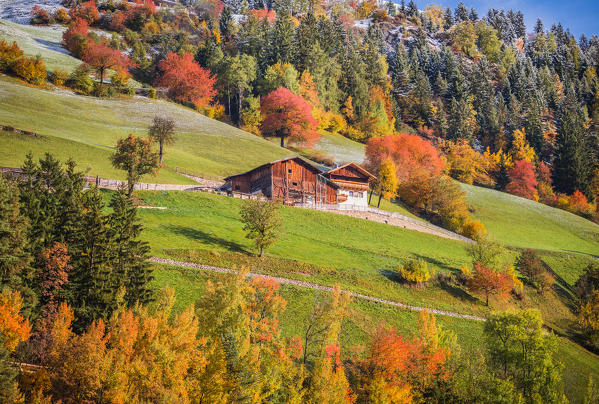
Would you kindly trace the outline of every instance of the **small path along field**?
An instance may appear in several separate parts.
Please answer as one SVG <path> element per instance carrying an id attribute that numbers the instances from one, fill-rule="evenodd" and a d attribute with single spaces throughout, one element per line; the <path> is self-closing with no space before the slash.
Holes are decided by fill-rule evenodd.
<path id="1" fill-rule="evenodd" d="M 427 310 L 437 315 L 462 318 L 478 321 L 484 321 L 485 319 L 481 317 L 424 307 L 415 306 L 374 297 L 349 291 L 349 295 L 355 298 L 366 300 L 412 311 L 422 311 Z M 153 257 L 149 259 L 152 262 L 186 268 L 193 268 L 206 271 L 232 274 L 236 274 L 239 272 L 228 268 L 223 268 L 187 262 L 178 261 L 157 257 Z M 331 292 L 333 287 L 329 287 L 303 281 L 280 277 L 277 277 L 249 272 L 247 276 L 251 278 L 263 277 L 275 281 L 280 284 L 288 284 L 310 289 Z"/>

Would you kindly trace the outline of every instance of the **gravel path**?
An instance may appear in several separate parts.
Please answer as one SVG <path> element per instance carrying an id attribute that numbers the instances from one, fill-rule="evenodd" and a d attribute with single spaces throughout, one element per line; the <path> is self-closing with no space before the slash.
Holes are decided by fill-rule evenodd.
<path id="1" fill-rule="evenodd" d="M 383 299 L 352 292 L 345 291 L 351 296 L 377 303 L 389 305 L 403 309 L 415 311 L 420 311 L 427 310 L 431 313 L 439 315 L 468 319 L 478 321 L 485 321 L 485 319 L 477 316 L 452 312 L 417 306 L 414 306 Z M 156 257 L 151 257 L 149 261 L 162 264 L 170 265 L 187 268 L 191 268 L 214 272 L 230 274 L 237 274 L 238 271 L 227 268 L 223 268 L 188 262 L 177 261 L 169 259 Z M 250 272 L 247 276 L 253 278 L 262 277 L 276 281 L 281 284 L 288 284 L 317 290 L 328 291 L 332 291 L 331 287 L 325 286 L 303 281 L 286 278 L 264 275 Z"/>

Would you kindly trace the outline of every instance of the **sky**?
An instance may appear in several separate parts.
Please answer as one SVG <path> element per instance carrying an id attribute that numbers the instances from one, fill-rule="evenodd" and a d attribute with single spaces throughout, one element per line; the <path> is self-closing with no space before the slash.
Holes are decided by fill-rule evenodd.
<path id="1" fill-rule="evenodd" d="M 519 10 L 523 12 L 528 32 L 531 32 L 538 18 L 542 19 L 547 30 L 554 23 L 561 22 L 564 28 L 569 28 L 571 33 L 578 38 L 583 32 L 589 37 L 595 34 L 599 35 L 599 0 L 508 0 L 504 1 L 496 0 L 461 0 L 469 9 L 473 6 L 480 16 L 484 16 L 489 8 Z M 455 9 L 460 0 L 414 0 L 420 9 L 424 9 L 427 4 L 434 4 Z M 398 4 L 401 0 L 395 0 Z M 410 0 L 406 0 L 406 5 Z"/>

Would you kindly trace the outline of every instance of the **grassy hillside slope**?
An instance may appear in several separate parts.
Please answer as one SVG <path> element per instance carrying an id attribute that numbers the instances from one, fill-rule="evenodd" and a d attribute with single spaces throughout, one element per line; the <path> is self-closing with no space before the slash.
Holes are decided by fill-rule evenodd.
<path id="1" fill-rule="evenodd" d="M 118 99 L 101 99 L 76 95 L 62 90 L 42 90 L 26 86 L 11 78 L 0 76 L 0 124 L 33 131 L 49 137 L 66 140 L 64 152 L 79 160 L 82 155 L 90 158 L 85 163 L 90 169 L 90 174 L 106 177 L 124 178 L 123 173 L 107 169 L 106 156 L 118 139 L 131 133 L 145 137 L 147 128 L 156 114 L 167 115 L 173 118 L 177 125 L 176 143 L 166 149 L 165 164 L 156 178 L 144 177 L 145 182 L 174 183 L 186 183 L 187 179 L 174 173 L 175 167 L 181 167 L 199 174 L 214 176 L 223 176 L 246 170 L 268 161 L 284 157 L 291 153 L 263 139 L 175 104 L 159 100 L 151 100 L 141 97 Z M 13 149 L 11 155 L 0 155 L 0 165 L 19 167 L 28 151 L 41 156 L 47 149 L 47 144 L 34 138 L 21 141 L 22 149 L 11 146 L 14 139 L 0 136 L 0 145 L 5 149 Z M 98 150 L 97 156 L 90 152 L 90 147 Z"/>
<path id="2" fill-rule="evenodd" d="M 599 225 L 571 213 L 522 198 L 493 190 L 471 186 L 463 184 L 463 188 L 466 192 L 469 204 L 474 208 L 473 216 L 484 224 L 488 231 L 496 238 L 511 246 L 547 250 L 599 255 Z"/>
<path id="3" fill-rule="evenodd" d="M 26 56 L 32 57 L 38 55 L 42 57 L 47 68 L 52 71 L 58 68 L 68 71 L 71 71 L 82 62 L 73 57 L 61 46 L 62 36 L 65 28 L 58 25 L 54 25 L 50 27 L 20 25 L 6 20 L 0 20 L 0 38 L 4 39 L 11 42 L 15 40 Z"/>

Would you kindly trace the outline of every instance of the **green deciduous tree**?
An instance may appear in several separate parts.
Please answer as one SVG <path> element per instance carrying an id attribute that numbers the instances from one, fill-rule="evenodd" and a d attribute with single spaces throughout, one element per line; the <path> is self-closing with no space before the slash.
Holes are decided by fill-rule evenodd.
<path id="1" fill-rule="evenodd" d="M 129 136 L 118 140 L 115 153 L 111 156 L 113 167 L 127 171 L 127 193 L 129 197 L 131 196 L 135 185 L 143 175 L 150 174 L 155 174 L 158 168 L 158 155 L 153 151 L 149 140 L 143 139 L 130 134 Z"/>
<path id="2" fill-rule="evenodd" d="M 259 251 L 260 258 L 266 249 L 276 242 L 280 235 L 281 221 L 278 213 L 279 209 L 279 205 L 275 202 L 270 201 L 264 202 L 257 200 L 246 200 L 242 206 L 240 212 L 241 221 L 244 225 L 243 229 L 247 232 L 246 237 L 250 239 L 254 239 L 256 247 Z"/>
<path id="3" fill-rule="evenodd" d="M 501 313 L 493 314 L 485 324 L 484 333 L 488 351 L 491 368 L 497 376 L 505 380 L 510 380 L 528 403 L 542 402 L 547 403 L 561 403 L 565 402 L 561 380 L 561 369 L 564 367 L 553 358 L 557 348 L 557 342 L 555 337 L 543 329 L 543 323 L 539 310 L 530 309 L 514 313 Z"/>

